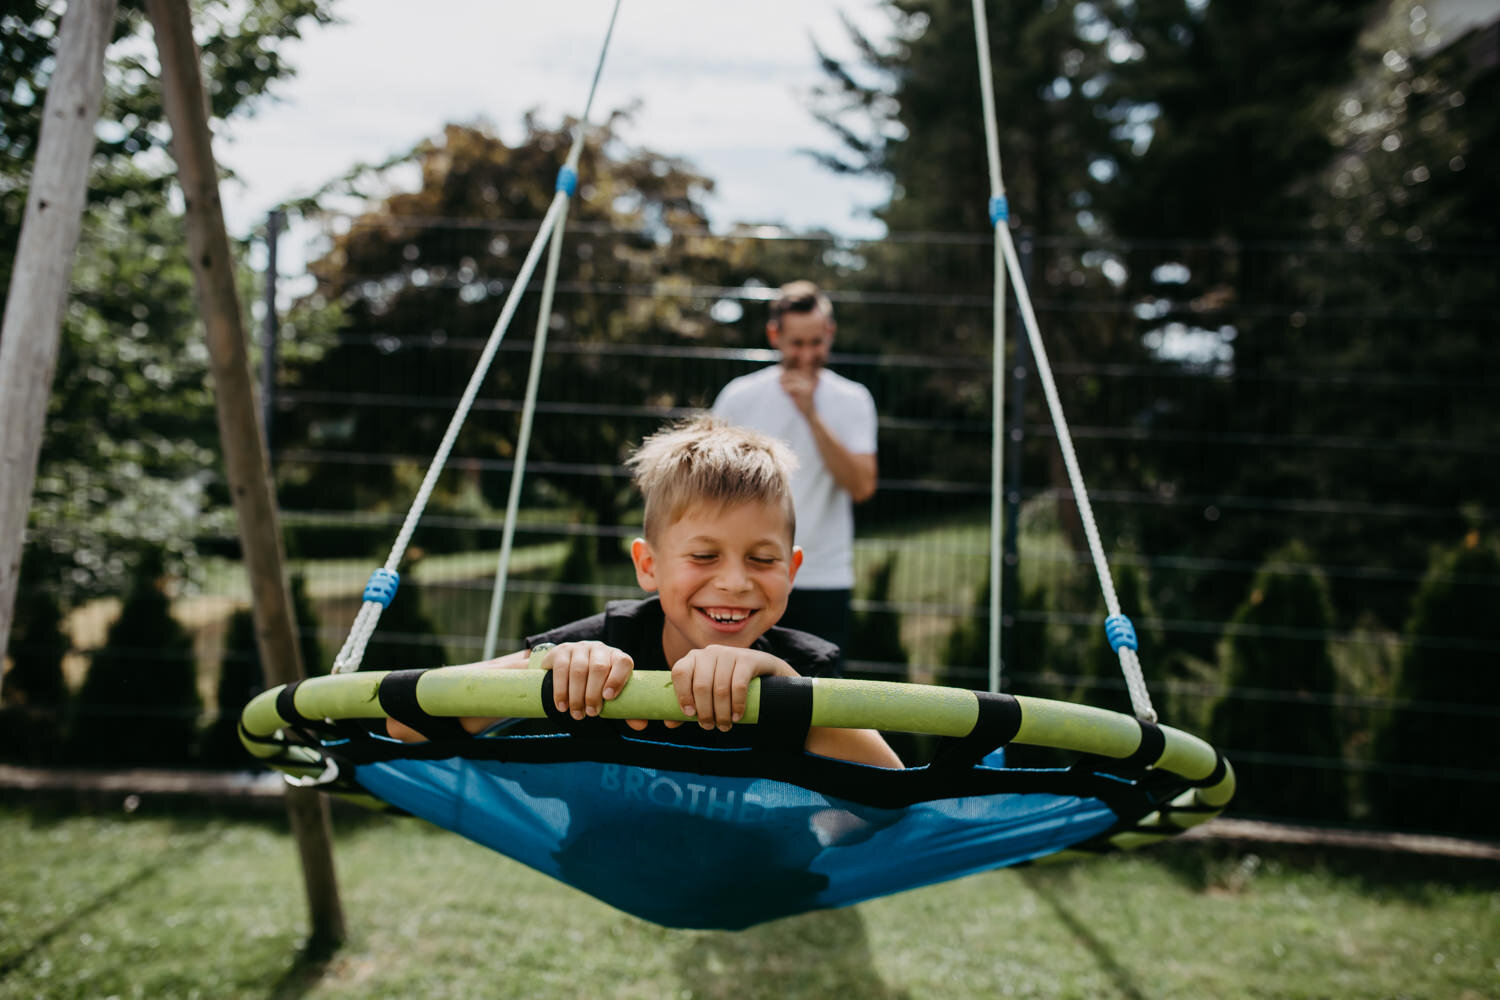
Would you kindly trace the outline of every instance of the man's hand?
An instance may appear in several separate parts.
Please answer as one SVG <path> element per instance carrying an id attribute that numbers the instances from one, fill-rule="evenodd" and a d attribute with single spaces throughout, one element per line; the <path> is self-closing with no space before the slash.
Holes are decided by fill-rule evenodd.
<path id="1" fill-rule="evenodd" d="M 806 417 L 811 417 L 815 413 L 813 399 L 818 380 L 818 372 L 783 366 L 780 375 L 780 385 L 792 400 L 797 409 Z"/>

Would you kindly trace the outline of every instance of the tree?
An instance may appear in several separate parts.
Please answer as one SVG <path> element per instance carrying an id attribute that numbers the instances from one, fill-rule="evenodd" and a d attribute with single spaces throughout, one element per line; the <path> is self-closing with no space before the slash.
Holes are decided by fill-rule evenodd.
<path id="1" fill-rule="evenodd" d="M 1214 709 L 1210 730 L 1215 745 L 1232 761 L 1240 780 L 1235 807 L 1244 812 L 1288 818 L 1346 819 L 1348 795 L 1342 772 L 1330 765 L 1343 757 L 1335 700 L 1337 679 L 1326 641 L 1333 620 L 1326 582 L 1306 546 L 1294 542 L 1272 555 L 1253 580 L 1252 589 L 1227 626 L 1221 646 L 1220 669 L 1225 694 Z"/>
<path id="2" fill-rule="evenodd" d="M 1486 363 L 1486 324 L 1495 296 L 1493 253 L 1445 249 L 1441 241 L 1494 238 L 1490 191 L 1464 170 L 1466 151 L 1493 148 L 1496 121 L 1492 103 L 1462 99 L 1492 93 L 1495 77 L 1467 64 L 1460 45 L 1434 52 L 1420 4 L 1185 4 L 1164 2 L 1114 5 L 1110 17 L 1140 54 L 1121 66 L 1109 94 L 1119 116 L 1118 182 L 1099 206 L 1112 232 L 1127 240 L 1125 292 L 1136 302 L 1138 336 L 1188 377 L 1150 413 L 1144 430 L 1172 443 L 1152 459 L 1153 486 L 1164 498 L 1193 498 L 1205 521 L 1185 532 L 1179 504 L 1139 518 L 1143 548 L 1155 556 L 1251 565 L 1295 535 L 1325 560 L 1410 574 L 1460 511 L 1486 501 L 1468 466 L 1494 420 L 1493 394 L 1473 377 Z M 1348 625 L 1370 610 L 1389 628 L 1400 625 L 1410 591 L 1347 573 L 1330 581 L 1337 622 Z M 1169 618 L 1227 615 L 1232 593 L 1190 570 L 1162 606 Z M 1404 503 L 1450 513 L 1412 519 L 1399 533 L 1375 532 L 1358 516 L 1315 516 L 1308 505 L 1359 510 Z M 1182 636 L 1202 656 L 1206 642 Z M 1433 385 L 1452 387 L 1438 402 Z"/>
<path id="3" fill-rule="evenodd" d="M 103 647 L 96 652 L 84 682 L 75 700 L 70 747 L 71 759 L 85 763 L 182 765 L 192 758 L 201 703 L 196 684 L 196 669 L 190 636 L 172 616 L 166 591 L 165 560 L 160 548 L 146 547 L 135 560 L 133 582 L 118 617 L 108 631 Z"/>
<path id="4" fill-rule="evenodd" d="M 1458 546 L 1437 554 L 1415 598 L 1405 632 L 1397 691 L 1398 703 L 1376 741 L 1375 766 L 1369 776 L 1367 792 L 1377 821 L 1403 829 L 1424 829 L 1491 838 L 1500 835 L 1493 800 L 1462 773 L 1493 761 L 1493 733 L 1485 722 L 1500 706 L 1500 673 L 1494 652 L 1500 648 L 1500 621 L 1494 613 L 1500 593 L 1500 545 L 1474 531 Z"/>
<path id="5" fill-rule="evenodd" d="M 152 544 L 167 550 L 169 564 L 179 569 L 188 561 L 195 533 L 224 527 L 200 516 L 222 498 L 216 470 L 214 418 L 206 381 L 207 361 L 195 324 L 191 282 L 172 198 L 171 160 L 162 154 L 169 138 L 160 98 L 149 25 L 137 4 L 122 4 L 108 65 L 90 195 L 39 467 L 31 524 L 38 578 L 57 588 L 65 605 L 77 594 L 117 594 L 128 582 L 129 564 L 123 555 L 139 531 L 149 526 Z M 0 18 L 0 201 L 0 295 L 7 286 L 52 65 L 51 54 L 63 5 L 36 2 Z M 246 7 L 213 0 L 195 12 L 213 115 L 219 119 L 248 112 L 276 81 L 292 73 L 280 42 L 299 36 L 307 24 L 329 22 L 332 0 L 269 0 Z"/>
<path id="6" fill-rule="evenodd" d="M 1108 176 L 1091 169 L 1111 153 L 1110 125 L 1098 111 L 1099 92 L 1111 68 L 1104 39 L 1080 30 L 1096 5 L 1062 0 L 1056 3 L 990 3 L 990 41 L 1004 177 L 1013 223 L 1046 238 L 1035 244 L 1031 263 L 1048 337 L 1059 359 L 1140 359 L 1142 348 L 1118 341 L 1110 314 L 1077 310 L 1048 313 L 1048 291 L 1069 296 L 1112 294 L 1096 253 L 1086 259 L 1075 240 L 1099 231 L 1094 204 Z M 990 233 L 988 169 L 971 5 L 957 0 L 893 0 L 885 5 L 892 21 L 888 38 L 875 40 L 850 28 L 860 58 L 857 65 L 820 55 L 827 80 L 811 97 L 811 108 L 843 147 L 818 158 L 834 170 L 888 177 L 893 188 L 889 201 L 872 213 L 894 232 Z M 949 422 L 988 426 L 993 391 L 975 378 L 975 369 L 987 372 L 992 340 L 990 314 L 970 301 L 992 287 L 989 247 L 941 247 L 913 240 L 868 249 L 864 267 L 846 277 L 844 286 L 875 294 L 913 291 L 927 303 L 917 314 L 877 307 L 859 312 L 845 326 L 859 351 L 907 354 L 920 334 L 922 352 L 964 359 L 964 366 L 920 380 L 900 377 L 877 396 L 884 412 L 928 415 Z M 955 433 L 946 441 L 926 431 L 882 441 L 882 459 L 921 475 L 980 483 L 988 481 L 989 442 L 972 433 Z M 1028 449 L 1026 480 L 1063 485 L 1066 475 L 1055 452 Z M 868 514 L 913 517 L 892 494 L 877 494 Z M 1032 394 L 1027 422 L 1044 419 Z"/>
<path id="7" fill-rule="evenodd" d="M 315 449 L 316 462 L 282 462 L 282 497 L 288 506 L 367 510 L 405 504 L 432 455 L 553 194 L 558 170 L 571 140 L 569 126 L 549 127 L 527 116 L 523 140 L 511 146 L 483 127 L 451 125 L 400 161 L 420 167 L 420 187 L 387 196 L 332 236 L 330 252 L 313 264 L 319 301 L 340 303 L 347 318 L 339 347 L 295 376 L 325 394 L 377 391 L 400 400 L 399 412 L 350 408 L 345 398 L 303 408 L 284 424 L 287 443 Z M 548 479 L 544 501 L 581 508 L 582 518 L 604 528 L 617 526 L 630 493 L 626 479 L 597 470 L 617 467 L 627 448 L 674 408 L 702 401 L 676 397 L 661 374 L 674 360 L 624 367 L 613 362 L 611 346 L 646 339 L 665 346 L 697 342 L 717 326 L 710 317 L 716 294 L 671 295 L 677 289 L 738 283 L 744 272 L 723 240 L 708 235 L 701 201 L 712 185 L 682 161 L 647 150 L 627 149 L 614 137 L 613 120 L 589 129 L 579 172 L 582 182 L 571 209 L 562 279 L 569 284 L 556 299 L 541 393 L 554 409 L 537 415 L 529 460 L 563 466 Z M 476 485 L 486 503 L 502 507 L 508 488 L 527 368 L 518 354 L 502 353 L 455 449 L 454 467 L 433 497 L 435 510 L 460 505 Z M 507 344 L 524 343 L 535 326 L 536 296 L 528 296 L 512 325 Z M 643 420 L 618 420 L 617 410 L 645 403 L 654 414 Z M 622 558 L 609 532 L 600 532 L 599 560 Z M 667 294 L 611 295 L 620 288 L 636 292 L 659 289 Z M 395 457 L 395 464 L 369 463 L 370 455 Z"/>

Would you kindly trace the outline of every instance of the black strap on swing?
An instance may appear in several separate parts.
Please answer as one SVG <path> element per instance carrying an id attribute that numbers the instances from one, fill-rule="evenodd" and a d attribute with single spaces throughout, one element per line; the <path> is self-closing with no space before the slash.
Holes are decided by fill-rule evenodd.
<path id="1" fill-rule="evenodd" d="M 391 671 L 380 683 L 377 690 L 378 701 L 383 711 L 391 718 L 411 728 L 432 742 L 467 739 L 470 735 L 456 718 L 434 716 L 420 707 L 416 692 L 417 682 L 426 671 L 421 668 Z"/>
<path id="2" fill-rule="evenodd" d="M 938 769 L 968 769 L 977 764 L 992 751 L 1009 743 L 1019 731 L 1022 719 L 1020 704 L 1013 696 L 986 692 L 975 692 L 978 702 L 978 718 L 968 735 L 945 740 L 934 755 L 932 766 Z"/>
<path id="3" fill-rule="evenodd" d="M 753 728 L 752 746 L 758 751 L 800 754 L 804 749 L 812 719 L 814 686 L 812 679 L 804 677 L 767 677 L 761 679 L 758 723 Z"/>

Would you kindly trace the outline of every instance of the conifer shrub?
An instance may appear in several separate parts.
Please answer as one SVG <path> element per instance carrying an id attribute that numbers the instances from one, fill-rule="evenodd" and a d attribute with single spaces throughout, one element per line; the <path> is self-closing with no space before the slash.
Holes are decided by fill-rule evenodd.
<path id="1" fill-rule="evenodd" d="M 603 601 L 588 590 L 598 581 L 597 542 L 591 535 L 579 534 L 571 537 L 566 555 L 553 581 L 556 588 L 548 597 L 543 612 L 543 630 L 592 616 L 603 610 Z"/>
<path id="2" fill-rule="evenodd" d="M 1333 620 L 1327 585 L 1305 545 L 1294 541 L 1271 556 L 1253 579 L 1250 593 L 1231 618 L 1219 647 L 1219 671 L 1224 692 L 1211 711 L 1210 739 L 1231 761 L 1239 778 L 1235 811 L 1285 818 L 1332 820 L 1347 818 L 1349 797 L 1344 775 L 1335 764 L 1343 756 L 1339 721 L 1334 699 L 1339 684 L 1327 644 Z"/>
<path id="3" fill-rule="evenodd" d="M 901 615 L 883 605 L 889 605 L 897 558 L 892 554 L 872 568 L 869 574 L 864 603 L 872 606 L 851 615 L 849 642 L 843 651 L 846 663 L 851 666 L 846 676 L 880 680 L 905 680 L 909 655 L 900 636 Z"/>
<path id="4" fill-rule="evenodd" d="M 68 755 L 76 763 L 180 766 L 192 761 L 200 707 L 191 637 L 171 615 L 161 549 L 147 548 L 138 559 L 131 586 L 118 617 L 108 631 L 105 643 L 93 656 L 86 678 L 75 700 Z"/>
<path id="5" fill-rule="evenodd" d="M 1396 690 L 1398 703 L 1375 739 L 1375 764 L 1367 778 L 1366 794 L 1376 821 L 1396 828 L 1435 831 L 1489 838 L 1500 836 L 1500 814 L 1494 803 L 1495 786 L 1474 780 L 1474 771 L 1492 771 L 1497 757 L 1494 723 L 1500 712 L 1500 575 L 1500 545 L 1475 533 L 1454 549 L 1436 555 L 1413 601 L 1412 613 L 1406 625 Z"/>
<path id="6" fill-rule="evenodd" d="M 216 718 L 205 731 L 200 755 L 203 763 L 216 767 L 242 767 L 252 765 L 253 759 L 244 749 L 238 735 L 239 720 L 244 707 L 267 686 L 257 643 L 252 609 L 237 609 L 229 618 L 219 672 Z M 290 579 L 290 593 L 303 669 L 308 677 L 328 672 L 318 635 L 319 625 L 313 606 L 307 595 L 305 578 L 298 573 Z"/>
<path id="7" fill-rule="evenodd" d="M 30 764 L 54 763 L 61 752 L 63 715 L 68 693 L 62 663 L 72 644 L 64 629 L 62 611 L 52 591 L 36 585 L 29 586 L 23 571 L 22 588 L 17 592 L 11 633 L 6 647 L 13 664 L 4 679 L 4 704 L 0 708 L 0 758 Z"/>

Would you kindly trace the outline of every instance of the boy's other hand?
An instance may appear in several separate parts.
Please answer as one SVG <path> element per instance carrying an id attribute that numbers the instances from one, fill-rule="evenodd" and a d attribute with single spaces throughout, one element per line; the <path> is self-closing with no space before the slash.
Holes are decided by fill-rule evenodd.
<path id="1" fill-rule="evenodd" d="M 683 712 L 696 720 L 701 728 L 726 731 L 743 717 L 746 708 L 749 681 L 756 676 L 797 676 L 796 671 L 779 658 L 763 651 L 719 645 L 711 645 L 691 651 L 672 667 L 671 674 L 674 688 Z M 670 728 L 681 723 L 667 722 Z"/>
<path id="2" fill-rule="evenodd" d="M 591 640 L 558 644 L 549 651 L 540 666 L 552 670 L 554 702 L 558 712 L 566 712 L 578 720 L 599 714 L 603 701 L 616 698 L 633 671 L 633 660 L 629 655 L 602 642 Z"/>

